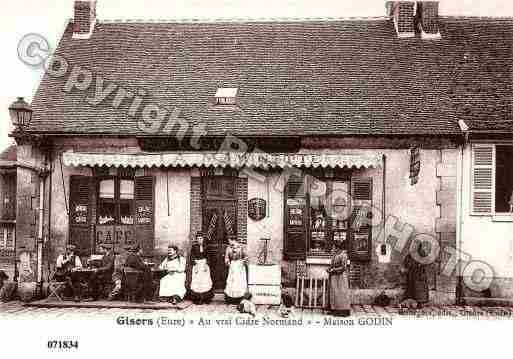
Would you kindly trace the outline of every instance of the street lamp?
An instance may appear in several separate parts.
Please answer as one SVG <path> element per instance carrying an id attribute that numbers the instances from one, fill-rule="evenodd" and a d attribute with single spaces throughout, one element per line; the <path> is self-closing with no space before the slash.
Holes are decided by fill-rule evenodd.
<path id="1" fill-rule="evenodd" d="M 9 107 L 9 111 L 12 123 L 15 127 L 15 130 L 23 131 L 27 128 L 30 123 L 32 119 L 32 115 L 33 111 L 30 105 L 25 101 L 23 97 L 18 97 L 16 101 L 12 103 Z"/>

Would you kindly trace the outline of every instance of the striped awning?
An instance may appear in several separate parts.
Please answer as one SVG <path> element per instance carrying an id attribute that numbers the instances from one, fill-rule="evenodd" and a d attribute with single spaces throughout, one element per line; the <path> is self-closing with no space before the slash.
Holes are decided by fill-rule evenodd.
<path id="1" fill-rule="evenodd" d="M 240 168 L 244 167 L 257 168 L 285 168 L 289 167 L 324 168 L 376 168 L 381 166 L 382 156 L 378 154 L 366 154 L 302 153 L 290 154 L 246 153 L 228 152 L 224 153 L 204 152 L 154 153 L 89 153 L 68 151 L 63 154 L 63 161 L 66 166 L 89 166 L 126 167 L 138 168 L 151 167 L 225 167 Z"/>

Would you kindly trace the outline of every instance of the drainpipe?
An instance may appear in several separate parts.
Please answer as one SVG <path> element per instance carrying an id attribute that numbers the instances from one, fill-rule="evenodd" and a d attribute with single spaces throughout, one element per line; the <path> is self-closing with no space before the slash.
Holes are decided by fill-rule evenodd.
<path id="1" fill-rule="evenodd" d="M 460 147 L 459 156 L 460 161 L 459 176 L 458 204 L 458 224 L 457 228 L 458 258 L 456 296 L 456 305 L 464 305 L 463 294 L 463 284 L 461 260 L 462 237 L 463 221 L 463 194 L 464 160 L 464 151 L 465 147 L 468 142 L 469 134 L 469 128 L 463 120 L 459 120 L 458 123 L 461 130 L 463 134 L 463 142 Z"/>

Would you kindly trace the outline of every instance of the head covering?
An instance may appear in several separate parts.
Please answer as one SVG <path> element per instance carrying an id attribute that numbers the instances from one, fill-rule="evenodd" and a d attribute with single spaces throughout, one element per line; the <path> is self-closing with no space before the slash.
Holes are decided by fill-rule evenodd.
<path id="1" fill-rule="evenodd" d="M 100 244 L 100 247 L 104 249 L 109 250 L 113 248 L 112 244 L 108 243 L 104 243 Z"/>
<path id="2" fill-rule="evenodd" d="M 68 250 L 72 250 L 72 251 L 76 249 L 76 246 L 73 244 L 67 244 L 66 249 Z"/>
<path id="3" fill-rule="evenodd" d="M 339 240 L 335 241 L 334 240 L 335 247 L 341 250 L 347 250 L 347 242 L 346 240 L 342 241 L 337 241 Z"/>
<path id="4" fill-rule="evenodd" d="M 125 249 L 131 252 L 138 252 L 140 250 L 140 246 L 139 244 L 135 244 L 135 245 L 125 247 Z"/>

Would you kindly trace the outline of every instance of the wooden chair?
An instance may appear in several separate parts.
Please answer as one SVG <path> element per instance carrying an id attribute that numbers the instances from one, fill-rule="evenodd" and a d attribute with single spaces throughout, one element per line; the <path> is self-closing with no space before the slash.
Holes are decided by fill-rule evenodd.
<path id="1" fill-rule="evenodd" d="M 125 297 L 127 301 L 135 302 L 141 299 L 143 286 L 143 272 L 138 270 L 126 267 L 128 268 L 124 268 L 124 287 Z"/>
<path id="2" fill-rule="evenodd" d="M 300 308 L 324 310 L 327 306 L 328 298 L 328 278 L 311 278 L 303 276 L 298 276 L 296 284 L 296 295 L 295 306 Z"/>
<path id="3" fill-rule="evenodd" d="M 62 302 L 64 300 L 61 296 L 67 284 L 67 282 L 51 281 L 50 281 L 48 285 L 48 288 L 49 294 L 47 298 L 50 299 L 54 298 L 55 299 Z"/>

